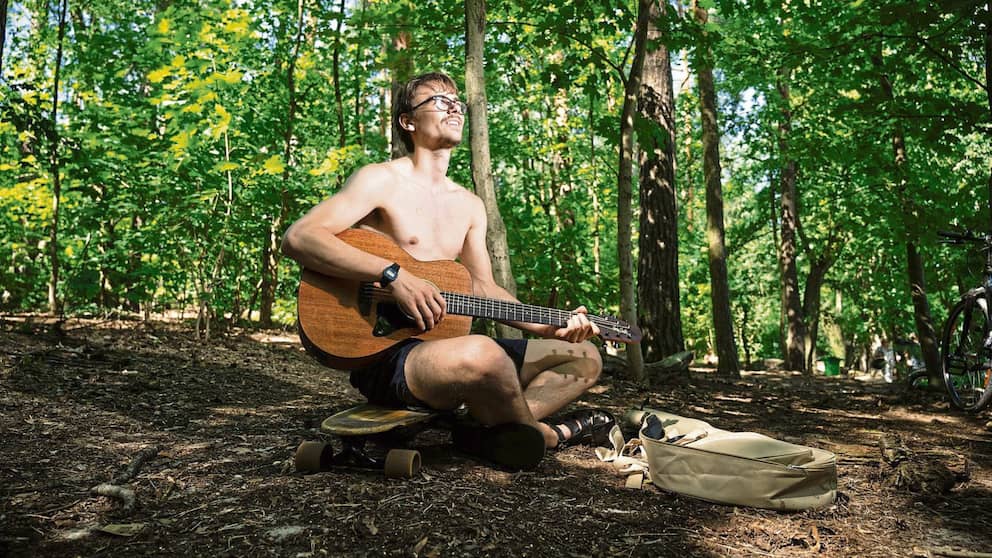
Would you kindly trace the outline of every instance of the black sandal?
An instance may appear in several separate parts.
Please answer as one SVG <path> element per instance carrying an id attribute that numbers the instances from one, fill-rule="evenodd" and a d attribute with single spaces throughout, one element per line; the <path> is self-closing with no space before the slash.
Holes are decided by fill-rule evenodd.
<path id="1" fill-rule="evenodd" d="M 579 444 L 604 445 L 609 442 L 609 433 L 616 422 L 614 416 L 608 411 L 601 409 L 580 409 L 563 416 L 549 425 L 557 434 L 559 441 L 557 449 L 568 447 Z M 566 426 L 572 435 L 567 437 L 561 426 Z"/>

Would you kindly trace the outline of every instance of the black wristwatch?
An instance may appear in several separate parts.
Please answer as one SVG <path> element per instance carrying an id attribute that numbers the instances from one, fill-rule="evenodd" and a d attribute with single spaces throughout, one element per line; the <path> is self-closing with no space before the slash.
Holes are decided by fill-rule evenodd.
<path id="1" fill-rule="evenodd" d="M 395 281 L 398 276 L 399 271 L 400 267 L 398 263 L 394 263 L 384 269 L 381 276 L 380 281 L 380 286 L 384 288 L 394 281 Z"/>

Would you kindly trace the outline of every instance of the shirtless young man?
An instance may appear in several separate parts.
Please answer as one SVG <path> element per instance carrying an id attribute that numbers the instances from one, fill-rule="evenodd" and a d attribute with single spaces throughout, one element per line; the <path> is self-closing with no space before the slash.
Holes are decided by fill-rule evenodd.
<path id="1" fill-rule="evenodd" d="M 418 260 L 458 260 L 470 271 L 475 295 L 515 301 L 513 296 L 495 283 L 486 244 L 487 215 L 481 199 L 446 177 L 452 150 L 461 142 L 466 110 L 451 79 L 444 74 L 432 73 L 416 77 L 408 83 L 400 95 L 394 121 L 410 154 L 392 161 L 364 166 L 348 179 L 341 191 L 315 207 L 285 231 L 281 250 L 308 269 L 327 275 L 378 283 L 390 290 L 401 308 L 425 331 L 444 319 L 446 302 L 434 286 L 402 268 L 394 275 L 394 262 L 349 246 L 334 235 L 355 225 L 385 234 Z M 498 340 L 476 335 L 424 342 L 414 339 L 390 350 L 391 354 L 371 368 L 352 372 L 351 381 L 373 403 L 391 406 L 423 406 L 446 411 L 465 404 L 470 415 L 487 428 L 474 442 L 464 436 L 468 450 L 484 453 L 493 446 L 527 444 L 550 448 L 577 443 L 602 434 L 613 422 L 608 412 L 592 410 L 580 411 L 551 425 L 539 421 L 567 405 L 595 384 L 603 367 L 598 350 L 586 341 L 598 333 L 598 327 L 586 318 L 584 306 L 574 311 L 566 327 L 519 323 L 510 324 L 545 339 L 534 340 Z M 483 455 L 495 461 L 513 465 L 513 456 Z M 514 434 L 506 440 L 497 439 L 501 431 Z M 485 438 L 488 430 L 497 438 Z"/>

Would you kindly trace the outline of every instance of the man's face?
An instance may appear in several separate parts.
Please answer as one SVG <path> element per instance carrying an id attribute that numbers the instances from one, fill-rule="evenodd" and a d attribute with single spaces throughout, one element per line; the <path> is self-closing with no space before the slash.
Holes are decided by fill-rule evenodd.
<path id="1" fill-rule="evenodd" d="M 409 130 L 415 142 L 434 144 L 439 143 L 441 147 L 455 147 L 461 142 L 464 123 L 463 103 L 459 99 L 456 91 L 438 83 L 427 83 L 418 87 L 413 96 L 412 106 L 416 107 L 409 113 L 409 122 L 415 129 Z"/>

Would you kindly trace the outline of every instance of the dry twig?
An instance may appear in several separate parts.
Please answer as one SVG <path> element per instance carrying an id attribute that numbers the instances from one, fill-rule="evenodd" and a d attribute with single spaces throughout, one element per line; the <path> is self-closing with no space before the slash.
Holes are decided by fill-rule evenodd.
<path id="1" fill-rule="evenodd" d="M 161 450 L 158 446 L 152 446 L 143 450 L 136 456 L 127 469 L 127 470 L 113 479 L 112 483 L 117 484 L 124 484 L 131 481 L 139 472 L 142 466 L 148 461 L 156 457 Z"/>
<path id="2" fill-rule="evenodd" d="M 134 491 L 128 488 L 107 483 L 103 483 L 92 488 L 91 493 L 95 495 L 111 497 L 120 500 L 124 511 L 130 511 L 134 508 L 135 500 Z"/>

